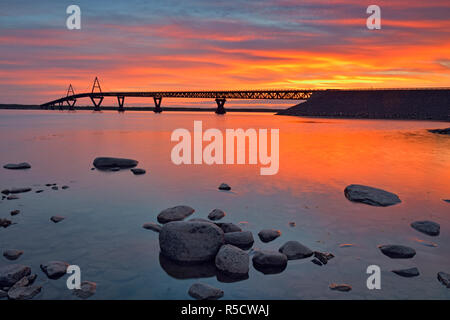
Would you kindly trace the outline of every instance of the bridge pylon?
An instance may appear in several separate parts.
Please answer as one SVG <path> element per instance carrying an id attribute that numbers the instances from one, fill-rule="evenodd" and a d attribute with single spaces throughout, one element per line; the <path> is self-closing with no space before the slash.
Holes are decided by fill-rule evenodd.
<path id="1" fill-rule="evenodd" d="M 69 110 L 74 110 L 74 106 L 76 102 L 76 98 L 71 98 L 66 100 L 67 104 L 68 104 Z M 74 90 L 71 84 L 70 84 L 68 89 L 66 97 L 74 96 L 75 94 Z"/>
<path id="2" fill-rule="evenodd" d="M 215 100 L 217 104 L 217 108 L 215 112 L 217 114 L 225 114 L 226 112 L 225 108 L 224 107 L 226 100 L 225 98 L 216 98 Z"/>
<path id="3" fill-rule="evenodd" d="M 100 111 L 100 107 L 103 100 L 104 99 L 98 78 L 99 77 L 95 77 L 94 83 L 92 88 L 90 98 L 92 102 L 94 105 L 94 111 Z M 95 92 L 95 89 L 98 89 L 98 93 Z"/>
<path id="4" fill-rule="evenodd" d="M 161 113 L 162 111 L 161 105 L 162 97 L 158 97 L 154 96 L 153 99 L 154 99 L 155 107 L 154 112 L 157 113 Z"/>
<path id="5" fill-rule="evenodd" d="M 118 110 L 119 112 L 123 112 L 125 111 L 124 106 L 124 104 L 125 96 L 117 96 L 119 106 Z"/>

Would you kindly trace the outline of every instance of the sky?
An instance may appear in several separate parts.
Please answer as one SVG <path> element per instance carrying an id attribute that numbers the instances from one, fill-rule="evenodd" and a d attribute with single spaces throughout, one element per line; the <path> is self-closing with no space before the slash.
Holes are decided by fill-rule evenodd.
<path id="1" fill-rule="evenodd" d="M 90 91 L 94 78 L 98 75 L 103 91 L 204 90 L 288 88 L 293 89 L 318 88 L 427 87 L 450 87 L 450 0 L 400 0 L 396 1 L 362 0 L 232 0 L 224 1 L 202 0 L 124 1 L 0 0 L 0 103 L 38 104 L 64 96 L 70 83 L 77 94 Z M 81 8 L 81 30 L 68 30 L 66 26 L 66 8 L 74 3 Z M 376 3 L 381 9 L 381 30 L 370 30 L 366 27 L 367 7 Z M 135 99 L 136 104 L 145 103 Z"/>

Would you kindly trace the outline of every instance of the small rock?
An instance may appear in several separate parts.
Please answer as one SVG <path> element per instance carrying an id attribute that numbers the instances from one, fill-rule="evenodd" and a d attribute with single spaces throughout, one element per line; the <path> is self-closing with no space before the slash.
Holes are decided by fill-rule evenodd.
<path id="1" fill-rule="evenodd" d="M 5 189 L 0 192 L 5 195 L 9 195 L 10 191 L 9 189 Z"/>
<path id="2" fill-rule="evenodd" d="M 437 275 L 438 280 L 445 286 L 448 288 L 450 288 L 450 274 L 443 272 L 439 272 Z"/>
<path id="3" fill-rule="evenodd" d="M 82 299 L 86 299 L 90 297 L 95 294 L 97 285 L 95 282 L 87 281 L 82 281 L 80 285 L 80 289 L 74 289 L 73 294 Z"/>
<path id="4" fill-rule="evenodd" d="M 162 223 L 163 224 L 174 221 L 180 221 L 193 214 L 195 211 L 194 209 L 188 206 L 182 205 L 178 206 L 166 209 L 160 212 L 157 217 L 158 222 Z"/>
<path id="5" fill-rule="evenodd" d="M 237 232 L 241 232 L 242 230 L 240 227 L 232 223 L 215 223 L 218 227 L 222 229 L 224 233 Z"/>
<path id="6" fill-rule="evenodd" d="M 232 245 L 226 244 L 221 247 L 217 254 L 215 258 L 215 264 L 218 269 L 228 275 L 235 276 L 239 277 L 240 276 L 248 274 L 249 268 L 249 257 L 247 253 L 239 248 Z"/>
<path id="7" fill-rule="evenodd" d="M 211 221 L 216 221 L 222 219 L 224 216 L 225 218 L 226 213 L 220 209 L 213 209 L 208 215 L 208 219 L 213 220 Z"/>
<path id="8" fill-rule="evenodd" d="M 287 265 L 287 260 L 288 262 L 287 256 L 279 252 L 266 250 L 256 250 L 252 258 L 253 264 L 256 268 L 277 268 L 284 269 Z"/>
<path id="9" fill-rule="evenodd" d="M 45 191 L 41 189 L 36 191 L 34 192 L 36 193 L 41 193 Z"/>
<path id="10" fill-rule="evenodd" d="M 436 236 L 440 234 L 440 226 L 438 223 L 431 221 L 416 221 L 412 223 L 411 222 L 411 227 L 418 231 L 428 235 L 431 236 Z"/>
<path id="11" fill-rule="evenodd" d="M 397 204 L 401 202 L 397 195 L 394 194 L 381 189 L 371 187 L 362 185 L 353 184 L 346 187 L 344 191 L 345 197 L 349 200 L 355 202 L 359 202 L 374 206 L 383 206 L 381 207 L 389 206 Z"/>
<path id="12" fill-rule="evenodd" d="M 21 163 L 15 164 L 7 164 L 3 166 L 5 169 L 16 170 L 30 169 L 31 167 L 31 165 L 25 162 Z"/>
<path id="13" fill-rule="evenodd" d="M 228 184 L 224 183 L 223 183 L 217 188 L 220 190 L 230 191 L 231 189 L 231 188 Z"/>
<path id="14" fill-rule="evenodd" d="M 137 166 L 138 162 L 138 161 L 131 159 L 118 158 L 106 157 L 99 157 L 94 160 L 93 164 L 95 168 L 100 169 L 109 169 L 113 168 L 126 169 L 132 168 Z"/>
<path id="15" fill-rule="evenodd" d="M 142 175 L 146 174 L 146 170 L 139 168 L 135 168 L 131 169 L 131 170 L 134 175 Z"/>
<path id="16" fill-rule="evenodd" d="M 450 128 L 447 128 L 443 129 L 433 129 L 427 130 L 431 133 L 441 134 L 445 134 L 450 135 Z"/>
<path id="17" fill-rule="evenodd" d="M 279 252 L 285 254 L 289 260 L 303 259 L 309 257 L 313 255 L 313 251 L 312 251 L 308 248 L 300 243 L 296 241 L 288 241 L 283 245 L 279 248 Z"/>
<path id="18" fill-rule="evenodd" d="M 159 233 L 161 230 L 162 228 L 163 227 L 155 223 L 145 223 L 143 226 L 144 229 L 151 230 Z"/>
<path id="19" fill-rule="evenodd" d="M 8 292 L 8 298 L 14 300 L 29 300 L 33 298 L 38 294 L 39 294 L 42 288 L 41 286 L 27 286 L 25 287 L 19 287 L 14 289 L 10 289 Z"/>
<path id="20" fill-rule="evenodd" d="M 405 259 L 414 257 L 416 253 L 416 251 L 412 248 L 400 245 L 383 245 L 378 247 L 380 249 L 382 253 L 391 258 L 398 259 Z"/>
<path id="21" fill-rule="evenodd" d="M 14 216 L 20 214 L 20 210 L 15 210 L 10 212 L 11 216 Z"/>
<path id="22" fill-rule="evenodd" d="M 59 188 L 56 186 L 54 186 L 50 189 L 54 190 L 58 190 Z"/>
<path id="23" fill-rule="evenodd" d="M 229 244 L 237 247 L 244 250 L 247 250 L 251 248 L 254 242 L 253 236 L 251 232 L 249 231 L 245 231 L 243 232 L 232 232 L 226 233 L 224 234 L 224 238 L 225 244 Z"/>
<path id="24" fill-rule="evenodd" d="M 348 292 L 352 290 L 352 287 L 350 285 L 344 284 L 337 284 L 333 283 L 331 284 L 330 284 L 329 288 L 332 290 L 343 292 Z"/>
<path id="25" fill-rule="evenodd" d="M 224 293 L 222 290 L 203 283 L 194 283 L 190 288 L 188 292 L 191 297 L 198 300 L 215 300 L 220 298 L 223 297 Z"/>
<path id="26" fill-rule="evenodd" d="M 318 259 L 314 258 L 315 259 L 311 260 L 311 262 L 317 265 L 322 266 L 323 265 Z"/>
<path id="27" fill-rule="evenodd" d="M 414 267 L 413 268 L 397 270 L 392 270 L 392 272 L 400 276 L 405 277 L 415 277 L 420 275 L 418 268 Z"/>
<path id="28" fill-rule="evenodd" d="M 4 227 L 5 228 L 9 227 L 12 223 L 10 220 L 6 219 L 1 219 L 0 217 L 0 227 Z"/>
<path id="29" fill-rule="evenodd" d="M 31 272 L 31 268 L 27 266 L 16 264 L 11 264 L 13 265 L 8 265 L 0 267 L 0 286 L 1 288 L 6 287 L 12 287 L 13 285 L 24 277 L 28 276 Z"/>
<path id="30" fill-rule="evenodd" d="M 49 219 L 53 222 L 56 223 L 58 223 L 64 220 L 65 218 L 66 217 L 58 216 L 53 216 Z"/>
<path id="31" fill-rule="evenodd" d="M 3 255 L 6 259 L 11 260 L 17 260 L 24 252 L 20 250 L 12 249 L 8 249 L 3 252 Z"/>
<path id="32" fill-rule="evenodd" d="M 68 263 L 60 261 L 50 261 L 48 262 L 40 265 L 41 270 L 51 279 L 58 279 L 66 274 L 67 268 L 69 265 Z"/>
<path id="33" fill-rule="evenodd" d="M 60 188 L 64 190 L 69 189 L 69 187 L 70 186 L 65 185 Z"/>
<path id="34" fill-rule="evenodd" d="M 14 188 L 9 190 L 10 194 L 16 194 L 30 192 L 32 189 L 28 187 L 25 187 L 21 188 Z"/>
<path id="35" fill-rule="evenodd" d="M 271 229 L 264 229 L 259 232 L 258 235 L 261 241 L 266 243 L 272 241 L 277 238 L 281 236 L 281 232 L 279 230 Z"/>
<path id="36" fill-rule="evenodd" d="M 14 195 L 10 195 L 5 199 L 10 200 L 15 200 L 20 199 L 18 196 Z"/>
<path id="37" fill-rule="evenodd" d="M 314 257 L 319 260 L 322 264 L 327 264 L 327 262 L 333 258 L 334 258 L 334 255 L 330 253 L 324 253 L 316 251 L 314 251 Z"/>

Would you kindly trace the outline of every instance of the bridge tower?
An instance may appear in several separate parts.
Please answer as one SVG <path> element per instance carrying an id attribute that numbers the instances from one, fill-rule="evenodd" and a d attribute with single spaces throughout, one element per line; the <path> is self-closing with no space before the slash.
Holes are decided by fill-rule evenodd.
<path id="1" fill-rule="evenodd" d="M 94 81 L 94 82 L 90 96 L 90 98 L 94 105 L 94 111 L 100 111 L 100 107 L 103 100 L 104 99 L 98 78 L 97 76 Z M 98 93 L 94 93 L 95 89 L 98 89 Z"/>
<path id="2" fill-rule="evenodd" d="M 123 112 L 125 111 L 124 106 L 124 102 L 125 96 L 117 96 L 119 106 L 118 111 L 119 112 Z"/>
<path id="3" fill-rule="evenodd" d="M 221 115 L 226 113 L 226 111 L 224 107 L 226 100 L 225 98 L 216 98 L 215 100 L 217 104 L 217 108 L 215 112 L 217 114 L 221 114 Z"/>
<path id="4" fill-rule="evenodd" d="M 74 90 L 71 84 L 70 84 L 68 89 L 66 97 L 71 99 L 67 99 L 66 101 L 68 105 L 69 109 L 70 110 L 74 110 L 74 106 L 77 100 L 73 97 L 75 94 Z"/>
<path id="5" fill-rule="evenodd" d="M 160 97 L 154 96 L 153 99 L 154 99 L 155 107 L 154 112 L 157 113 L 161 113 L 162 111 L 161 105 L 162 97 Z"/>

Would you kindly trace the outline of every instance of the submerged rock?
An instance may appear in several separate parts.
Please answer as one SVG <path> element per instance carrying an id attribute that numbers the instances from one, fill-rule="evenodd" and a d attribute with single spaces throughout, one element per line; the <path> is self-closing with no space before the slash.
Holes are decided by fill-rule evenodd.
<path id="1" fill-rule="evenodd" d="M 49 219 L 53 222 L 56 223 L 58 223 L 64 220 L 65 218 L 66 217 L 58 216 L 53 216 Z"/>
<path id="2" fill-rule="evenodd" d="M 20 210 L 14 210 L 10 212 L 10 215 L 13 216 L 20 214 Z"/>
<path id="3" fill-rule="evenodd" d="M 127 169 L 135 167 L 138 163 L 138 161 L 131 159 L 122 158 L 104 157 L 99 157 L 94 160 L 93 164 L 95 168 L 104 170 L 107 169 L 116 168 L 123 169 Z"/>
<path id="4" fill-rule="evenodd" d="M 283 245 L 279 248 L 279 252 L 284 254 L 287 256 L 288 260 L 303 259 L 309 257 L 313 255 L 313 251 L 312 251 L 307 247 L 296 241 L 288 241 Z"/>
<path id="5" fill-rule="evenodd" d="M 12 289 L 11 288 L 8 292 L 8 298 L 14 300 L 29 300 L 33 298 L 38 294 L 41 292 L 42 287 L 40 286 L 34 285 L 36 286 L 31 286 L 19 287 Z"/>
<path id="6" fill-rule="evenodd" d="M 159 233 L 161 230 L 162 228 L 163 227 L 155 223 L 145 223 L 143 226 L 144 229 L 151 230 Z"/>
<path id="7" fill-rule="evenodd" d="M 222 219 L 226 214 L 223 210 L 219 209 L 213 209 L 208 215 L 208 219 L 213 220 L 211 221 L 216 221 Z"/>
<path id="8" fill-rule="evenodd" d="M 25 251 L 13 249 L 8 249 L 3 252 L 3 255 L 6 259 L 11 260 L 17 260 L 24 252 Z"/>
<path id="9" fill-rule="evenodd" d="M 190 288 L 188 292 L 191 297 L 198 300 L 215 300 L 220 298 L 223 297 L 224 293 L 222 290 L 203 283 L 194 283 Z"/>
<path id="10" fill-rule="evenodd" d="M 400 276 L 405 277 L 415 277 L 420 275 L 418 268 L 414 267 L 413 268 L 397 270 L 392 270 L 392 272 Z"/>
<path id="11" fill-rule="evenodd" d="M 242 230 L 240 227 L 232 223 L 215 223 L 218 227 L 222 229 L 224 233 L 239 232 L 243 231 Z"/>
<path id="12" fill-rule="evenodd" d="M 414 257 L 416 253 L 416 251 L 412 248 L 400 245 L 383 245 L 378 247 L 380 249 L 382 253 L 391 258 L 398 259 L 406 259 Z"/>
<path id="13" fill-rule="evenodd" d="M 442 134 L 450 135 L 450 128 L 446 128 L 444 129 L 433 129 L 427 130 L 431 133 Z"/>
<path id="14" fill-rule="evenodd" d="M 168 208 L 160 212 L 157 217 L 158 222 L 164 224 L 169 222 L 178 221 L 184 220 L 187 217 L 193 214 L 195 211 L 194 209 L 188 206 L 182 205 L 178 206 L 177 206 L 170 208 Z"/>
<path id="15" fill-rule="evenodd" d="M 273 274 L 282 272 L 286 268 L 288 260 L 286 255 L 276 251 L 262 250 L 257 250 L 254 254 L 252 260 L 254 266 L 257 270 L 266 274 Z"/>
<path id="16" fill-rule="evenodd" d="M 0 227 L 4 227 L 5 228 L 9 227 L 12 223 L 10 220 L 6 219 L 1 219 L 0 217 Z"/>
<path id="17" fill-rule="evenodd" d="M 281 232 L 279 230 L 271 229 L 264 229 L 259 232 L 258 235 L 261 241 L 266 243 L 272 241 L 277 238 L 281 236 Z"/>
<path id="18" fill-rule="evenodd" d="M 146 170 L 139 168 L 132 168 L 131 171 L 134 175 L 142 175 L 146 174 Z"/>
<path id="19" fill-rule="evenodd" d="M 224 183 L 222 183 L 218 188 L 219 190 L 230 191 L 231 189 L 231 188 L 228 184 Z"/>
<path id="20" fill-rule="evenodd" d="M 359 202 L 374 206 L 382 206 L 382 207 L 394 205 L 400 203 L 401 201 L 398 196 L 394 194 L 384 190 L 367 186 L 354 184 L 346 187 L 344 191 L 345 197 L 349 200 L 355 202 Z"/>
<path id="21" fill-rule="evenodd" d="M 75 289 L 73 290 L 73 294 L 82 299 L 86 299 L 90 297 L 95 294 L 97 285 L 95 282 L 87 281 L 83 281 L 80 285 L 80 289 Z"/>
<path id="22" fill-rule="evenodd" d="M 215 258 L 215 264 L 218 269 L 222 272 L 226 273 L 227 275 L 234 276 L 238 277 L 247 275 L 249 270 L 249 258 L 248 254 L 244 251 L 232 245 L 226 244 L 221 247 L 217 254 Z"/>
<path id="23" fill-rule="evenodd" d="M 30 169 L 31 167 L 32 166 L 28 163 L 24 162 L 23 163 L 13 164 L 7 164 L 3 166 L 3 168 L 13 170 L 17 170 Z"/>
<path id="24" fill-rule="evenodd" d="M 64 275 L 66 274 L 67 268 L 69 265 L 68 263 L 61 261 L 50 261 L 48 262 L 40 265 L 41 270 L 51 279 L 58 279 Z"/>
<path id="25" fill-rule="evenodd" d="M 241 249 L 246 250 L 251 248 L 254 242 L 253 236 L 251 232 L 249 231 L 245 231 L 241 232 L 233 232 L 225 233 L 224 238 L 225 244 L 229 244 L 237 247 Z"/>
<path id="26" fill-rule="evenodd" d="M 214 259 L 217 253 L 224 242 L 224 235 L 222 230 L 214 224 L 210 223 L 186 221 L 175 221 L 164 225 L 159 235 L 159 241 L 161 252 L 166 257 L 175 261 L 190 263 L 202 262 Z"/>
<path id="27" fill-rule="evenodd" d="M 430 236 L 438 236 L 440 233 L 440 226 L 438 223 L 431 221 L 416 221 L 412 223 L 411 222 L 411 227 L 420 232 L 421 232 Z"/>
<path id="28" fill-rule="evenodd" d="M 60 188 L 64 190 L 69 189 L 69 187 L 70 186 L 65 185 Z"/>
<path id="29" fill-rule="evenodd" d="M 332 290 L 343 292 L 348 292 L 352 290 L 352 287 L 350 285 L 344 284 L 337 284 L 333 283 L 331 284 L 330 284 L 329 288 Z"/>
<path id="30" fill-rule="evenodd" d="M 443 272 L 439 272 L 437 275 L 438 280 L 445 286 L 448 288 L 450 288 L 450 274 Z"/>
<path id="31" fill-rule="evenodd" d="M 13 286 L 13 285 L 24 277 L 28 276 L 31 272 L 31 268 L 27 266 L 16 264 L 11 264 L 13 265 L 8 265 L 0 267 L 0 286 L 1 288 L 8 287 L 8 288 Z"/>

